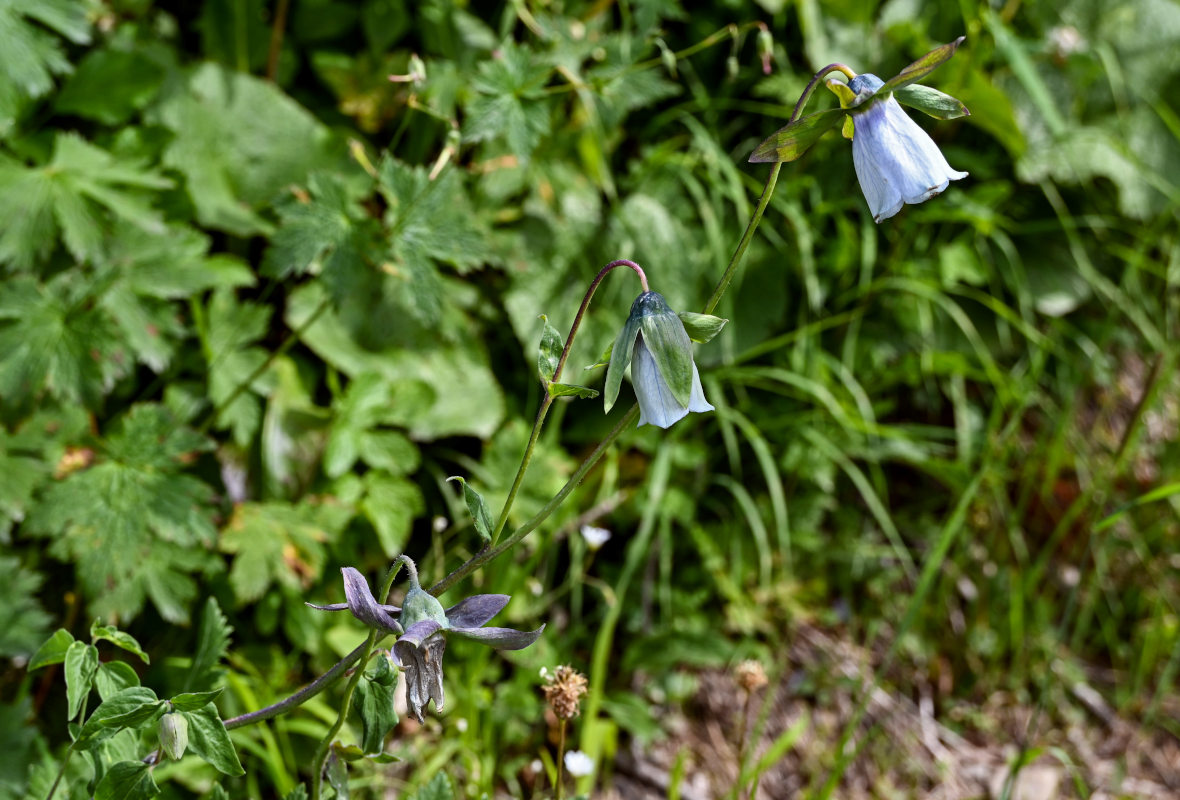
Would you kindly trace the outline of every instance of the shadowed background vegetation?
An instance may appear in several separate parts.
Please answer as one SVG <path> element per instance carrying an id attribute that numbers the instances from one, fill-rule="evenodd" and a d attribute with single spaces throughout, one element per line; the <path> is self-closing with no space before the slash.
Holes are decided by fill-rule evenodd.
<path id="1" fill-rule="evenodd" d="M 943 4 L 866 0 L 724 3 L 687 12 L 676 1 L 495 3 L 293 0 L 0 0 L 0 620 L 0 768 L 0 795 L 44 797 L 67 743 L 65 686 L 56 668 L 25 673 L 27 659 L 56 626 L 82 637 L 95 617 L 134 633 L 152 659 L 138 677 L 160 693 L 181 691 L 200 657 L 226 717 L 273 703 L 327 668 L 364 638 L 360 623 L 303 605 L 341 601 L 341 565 L 375 576 L 401 551 L 417 559 L 425 583 L 440 578 L 481 546 L 452 475 L 464 475 L 496 511 L 508 491 L 542 393 L 535 366 L 543 313 L 564 336 L 589 280 L 610 259 L 636 259 L 675 309 L 700 310 L 753 212 L 768 166 L 745 164 L 752 148 L 784 123 L 810 75 L 833 60 L 886 78 L 929 49 L 965 33 L 967 44 L 926 82 L 963 100 L 970 118 L 924 125 L 966 180 L 876 226 L 857 187 L 849 144 L 834 132 L 783 171 L 759 232 L 719 313 L 731 322 L 696 358 L 714 413 L 626 434 L 564 507 L 512 552 L 449 594 L 512 593 L 502 624 L 549 627 L 532 649 L 505 655 L 455 642 L 447 649 L 447 713 L 395 730 L 388 748 L 406 763 L 354 769 L 354 796 L 422 785 L 440 770 L 469 794 L 547 792 L 551 745 L 537 669 L 569 662 L 588 675 L 591 689 L 570 743 L 600 760 L 598 787 L 607 785 L 618 754 L 658 746 L 673 712 L 694 721 L 718 670 L 757 657 L 780 689 L 820 714 L 840 697 L 863 701 L 862 681 L 793 652 L 803 633 L 854 647 L 887 695 L 925 700 L 933 717 L 965 737 L 1048 757 L 1071 770 L 1060 791 L 1085 795 L 1102 783 L 1058 731 L 1099 708 L 1174 748 L 1180 659 L 1180 382 L 1177 378 L 1180 166 L 1180 6 L 1171 0 Z M 233 732 L 248 776 L 222 781 L 231 798 L 286 795 L 335 716 L 337 691 L 284 718 Z M 601 401 L 561 400 L 508 523 L 516 527 L 539 510 L 626 409 L 603 415 Z M 881 731 L 847 713 L 793 765 L 799 796 L 854 796 L 845 774 L 873 756 Z M 583 372 L 613 339 L 639 287 L 620 270 L 601 286 L 570 360 L 567 380 L 600 388 L 603 371 Z M 155 770 L 166 797 L 206 796 L 219 775 L 195 758 Z M 939 779 L 880 765 L 896 797 L 924 795 Z M 609 528 L 612 539 L 593 553 L 577 531 L 585 523 Z M 775 37 L 769 75 L 756 52 L 757 20 Z M 670 770 L 672 786 L 694 765 L 687 755 Z M 806 719 L 777 752 L 799 748 Z M 836 104 L 821 90 L 812 109 Z"/>

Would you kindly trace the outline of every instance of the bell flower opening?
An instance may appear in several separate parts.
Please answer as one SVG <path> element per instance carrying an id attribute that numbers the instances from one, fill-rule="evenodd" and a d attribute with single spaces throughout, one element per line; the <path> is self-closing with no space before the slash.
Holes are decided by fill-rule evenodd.
<path id="1" fill-rule="evenodd" d="M 851 108 L 854 128 L 852 145 L 854 165 L 858 180 L 875 222 L 880 222 L 898 213 L 904 204 L 918 204 L 946 190 L 950 181 L 967 177 L 968 173 L 954 170 L 929 135 L 908 116 L 892 94 L 869 100 L 867 105 Z M 848 87 L 859 97 L 874 92 L 885 84 L 877 76 L 865 73 L 851 80 Z"/>

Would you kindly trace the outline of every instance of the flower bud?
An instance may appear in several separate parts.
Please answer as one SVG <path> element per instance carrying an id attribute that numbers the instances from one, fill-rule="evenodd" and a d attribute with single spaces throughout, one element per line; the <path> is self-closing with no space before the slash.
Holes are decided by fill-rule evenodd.
<path id="1" fill-rule="evenodd" d="M 162 717 L 158 725 L 158 732 L 161 748 L 168 758 L 175 760 L 180 760 L 188 746 L 188 720 L 183 714 L 176 712 L 169 712 Z"/>
<path id="2" fill-rule="evenodd" d="M 771 67 L 773 59 L 773 36 L 768 28 L 762 28 L 757 35 L 757 51 L 762 64 L 763 72 L 768 75 L 771 73 Z"/>

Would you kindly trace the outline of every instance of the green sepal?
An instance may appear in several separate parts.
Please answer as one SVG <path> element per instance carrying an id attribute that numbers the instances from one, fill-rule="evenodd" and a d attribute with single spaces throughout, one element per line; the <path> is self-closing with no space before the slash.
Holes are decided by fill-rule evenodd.
<path id="1" fill-rule="evenodd" d="M 222 693 L 223 689 L 220 688 L 210 691 L 177 694 L 169 700 L 175 709 L 182 711 L 194 711 L 199 709 L 213 701 Z"/>
<path id="2" fill-rule="evenodd" d="M 541 381 L 545 383 L 552 380 L 558 365 L 563 346 L 559 333 L 549 322 L 545 315 L 539 315 L 544 324 L 538 355 L 538 369 Z"/>
<path id="3" fill-rule="evenodd" d="M 700 343 L 706 343 L 712 340 L 728 323 L 728 319 L 722 318 L 712 315 L 679 311 L 678 316 L 683 324 L 686 332 L 691 340 Z"/>
<path id="4" fill-rule="evenodd" d="M 919 81 L 951 58 L 957 49 L 965 40 L 966 36 L 961 36 L 952 42 L 933 49 L 906 67 L 896 75 L 885 82 L 883 86 L 874 93 L 874 97 L 883 96 Z"/>
<path id="5" fill-rule="evenodd" d="M 829 109 L 800 118 L 778 130 L 759 145 L 748 159 L 752 163 L 790 162 L 799 158 L 825 133 L 839 123 L 846 113 L 843 109 Z"/>
<path id="6" fill-rule="evenodd" d="M 649 292 L 640 297 L 646 297 L 645 312 L 641 319 L 641 333 L 645 345 L 654 358 L 657 367 L 673 396 L 681 405 L 688 407 L 691 395 L 693 362 L 691 341 L 679 316 L 668 307 L 662 296 L 655 292 Z"/>
<path id="7" fill-rule="evenodd" d="M 356 706 L 362 721 L 363 732 L 361 747 L 361 755 L 382 753 L 386 736 L 398 724 L 399 719 L 394 706 L 394 696 L 398 679 L 398 671 L 387 651 L 380 651 L 373 660 L 371 668 L 363 674 L 356 688 L 359 698 Z M 352 761 L 343 751 L 341 756 Z"/>
<path id="8" fill-rule="evenodd" d="M 74 640 L 68 647 L 64 659 L 64 670 L 67 689 L 68 719 L 74 719 L 78 714 L 85 699 L 93 687 L 95 677 L 98 667 L 98 650 L 93 645 Z"/>
<path id="9" fill-rule="evenodd" d="M 66 629 L 58 629 L 39 647 L 30 660 L 26 668 L 28 672 L 50 665 L 60 663 L 64 661 L 68 650 L 75 640 L 73 636 Z"/>
<path id="10" fill-rule="evenodd" d="M 96 619 L 91 627 L 90 632 L 92 641 L 104 640 L 138 656 L 146 664 L 150 664 L 150 659 L 134 637 L 129 634 L 119 630 L 113 626 L 103 625 Z"/>
<path id="11" fill-rule="evenodd" d="M 427 619 L 435 621 L 444 629 L 449 628 L 449 623 L 446 618 L 445 611 L 438 599 L 416 585 L 412 585 L 404 598 L 402 610 L 399 620 L 404 630 L 408 630 L 410 626 L 417 622 Z"/>
<path id="12" fill-rule="evenodd" d="M 244 771 L 225 727 L 214 705 L 210 703 L 198 711 L 181 711 L 175 712 L 185 716 L 189 724 L 189 750 L 226 775 L 237 776 L 243 775 Z"/>
<path id="13" fill-rule="evenodd" d="M 849 141 L 853 140 L 855 131 L 855 124 L 852 116 L 847 116 L 843 123 L 841 132 L 843 137 Z"/>
<path id="14" fill-rule="evenodd" d="M 106 772 L 95 788 L 94 800 L 147 800 L 161 793 L 155 781 L 148 764 L 138 761 L 123 761 L 112 765 Z"/>
<path id="15" fill-rule="evenodd" d="M 481 495 L 472 488 L 462 476 L 452 476 L 447 478 L 447 481 L 457 481 L 462 485 L 465 501 L 477 532 L 485 542 L 490 541 L 492 534 L 493 523 L 487 506 Z"/>
<path id="16" fill-rule="evenodd" d="M 612 346 L 603 391 L 605 411 L 609 413 L 617 399 L 624 374 L 632 359 L 635 343 L 640 330 L 640 316 L 635 312 L 644 296 L 641 294 L 634 302 L 628 317 L 624 325 Z"/>
<path id="17" fill-rule="evenodd" d="M 920 111 L 932 117 L 942 120 L 946 120 L 969 116 L 970 112 L 962 102 L 951 96 L 933 88 L 919 84 L 911 84 L 895 91 L 894 95 L 898 102 Z"/>
<path id="18" fill-rule="evenodd" d="M 825 86 L 836 95 L 840 102 L 841 108 L 847 109 L 855 104 L 856 95 L 848 85 L 838 80 L 827 80 Z"/>
<path id="19" fill-rule="evenodd" d="M 582 368 L 587 371 L 604 367 L 609 365 L 613 351 L 614 345 L 613 340 L 607 347 L 597 362 Z"/>
<path id="20" fill-rule="evenodd" d="M 599 396 L 599 391 L 583 386 L 570 384 L 549 382 L 547 385 L 547 390 L 550 397 L 574 396 L 583 399 L 593 399 Z"/>

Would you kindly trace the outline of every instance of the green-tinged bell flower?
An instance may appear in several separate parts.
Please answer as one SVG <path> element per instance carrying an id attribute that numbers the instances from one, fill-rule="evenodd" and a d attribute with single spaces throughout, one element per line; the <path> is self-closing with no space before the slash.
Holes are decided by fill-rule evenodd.
<path id="1" fill-rule="evenodd" d="M 656 292 L 644 292 L 633 303 L 630 314 L 612 349 L 604 387 L 605 409 L 609 412 L 617 398 L 624 372 L 630 365 L 632 382 L 641 412 L 638 425 L 652 424 L 666 429 L 691 412 L 711 411 L 714 407 L 705 400 L 698 372 L 693 359 L 691 341 L 679 316 L 669 308 L 662 295 Z"/>
<path id="2" fill-rule="evenodd" d="M 324 605 L 307 604 L 317 609 L 331 611 L 349 610 L 355 617 L 370 626 L 399 636 L 391 651 L 394 659 L 405 675 L 409 710 L 420 723 L 423 719 L 423 710 L 432 699 L 437 710 L 442 710 L 444 703 L 442 659 L 446 644 L 445 636 L 457 636 L 478 641 L 497 649 L 516 650 L 528 647 L 538 639 L 545 626 L 530 632 L 498 627 L 484 627 L 509 601 L 510 595 L 486 594 L 470 596 L 445 611 L 438 600 L 420 587 L 415 571 L 411 571 L 411 585 L 401 608 L 378 603 L 360 572 L 350 566 L 342 569 L 347 603 Z"/>
<path id="3" fill-rule="evenodd" d="M 798 118 L 761 143 L 748 160 L 755 162 L 791 161 L 797 159 L 827 131 L 844 122 L 845 135 L 852 139 L 854 164 L 860 185 L 876 222 L 894 216 L 905 203 L 921 203 L 946 189 L 950 181 L 967 177 L 967 173 L 952 169 L 931 138 L 903 110 L 900 104 L 908 105 L 938 119 L 953 119 L 970 113 L 960 101 L 935 89 L 915 83 L 950 58 L 965 38 L 934 49 L 885 82 L 871 74 L 856 75 L 841 65 L 833 65 L 823 72 L 838 69 L 850 77 L 848 84 L 829 80 L 828 87 L 840 97 L 841 107 Z"/>

